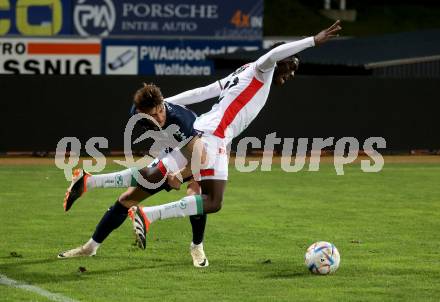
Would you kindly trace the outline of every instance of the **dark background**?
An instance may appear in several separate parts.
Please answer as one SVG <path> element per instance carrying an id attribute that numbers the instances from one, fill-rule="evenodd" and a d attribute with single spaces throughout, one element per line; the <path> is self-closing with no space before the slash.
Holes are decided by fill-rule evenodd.
<path id="1" fill-rule="evenodd" d="M 438 114 L 440 107 L 438 92 L 440 81 L 438 60 L 428 66 L 411 64 L 389 67 L 399 69 L 397 73 L 367 70 L 361 66 L 364 62 L 355 62 L 361 57 L 356 51 L 349 48 L 344 65 L 329 65 L 331 52 L 322 47 L 323 53 L 318 56 L 322 62 L 307 62 L 307 53 L 301 54 L 305 56 L 299 72 L 304 76 L 298 76 L 283 87 L 273 87 L 267 104 L 257 118 L 242 135 L 253 136 L 263 139 L 268 133 L 277 132 L 278 137 L 306 138 L 355 136 L 362 143 L 367 137 L 382 136 L 387 140 L 387 148 L 384 152 L 408 152 L 415 149 L 440 149 Z M 90 137 L 103 136 L 109 140 L 109 150 L 120 152 L 123 148 L 123 134 L 133 94 L 145 82 L 153 82 L 160 86 L 165 97 L 213 82 L 222 76 L 218 74 L 212 77 L 84 76 L 0 75 L 0 152 L 54 152 L 59 139 L 68 136 L 78 137 L 83 146 Z M 395 57 L 390 59 L 401 59 L 403 51 L 399 45 L 409 44 L 426 53 L 412 54 L 409 58 L 437 55 L 428 44 L 439 39 L 426 30 L 440 27 L 440 2 L 435 0 L 347 0 L 347 9 L 356 11 L 356 22 L 343 22 L 343 38 L 352 37 L 353 44 L 358 39 L 380 37 L 385 34 L 402 33 L 401 44 L 390 43 Z M 322 12 L 323 0 L 265 0 L 264 5 L 264 36 L 301 36 L 314 34 L 333 23 Z M 423 36 L 424 45 L 404 39 L 405 31 L 419 36 L 424 29 L 427 36 Z M 234 61 L 224 61 L 215 68 L 224 73 L 229 66 L 233 70 L 242 63 Z M 191 107 L 199 113 L 209 110 L 213 100 Z M 386 49 L 380 43 L 378 49 L 363 49 L 366 53 L 387 54 Z M 424 70 L 431 68 L 436 71 L 435 76 L 427 77 L 428 72 L 420 73 L 416 69 Z M 337 10 L 337 1 L 332 1 L 332 8 Z"/>
<path id="2" fill-rule="evenodd" d="M 436 79 L 409 79 L 362 77 L 313 77 L 299 76 L 282 87 L 273 87 L 268 102 L 256 119 L 242 135 L 253 136 L 263 139 L 268 133 L 277 132 L 277 137 L 309 138 L 320 137 L 337 137 L 354 136 L 362 143 L 367 137 L 382 136 L 387 140 L 387 151 L 408 151 L 412 149 L 440 149 L 438 114 L 440 110 L 438 92 L 440 81 Z M 161 88 L 165 97 L 193 88 L 208 84 L 218 79 L 217 77 L 171 77 L 105 76 L 8 76 L 0 76 L 1 103 L 0 124 L 0 152 L 13 151 L 55 151 L 57 143 L 62 137 L 74 136 L 79 138 L 83 146 L 89 138 L 96 136 L 106 137 L 109 141 L 109 149 L 104 151 L 123 151 L 123 134 L 134 92 L 145 82 L 154 82 Z M 190 107 L 199 113 L 209 111 L 213 100 Z"/>

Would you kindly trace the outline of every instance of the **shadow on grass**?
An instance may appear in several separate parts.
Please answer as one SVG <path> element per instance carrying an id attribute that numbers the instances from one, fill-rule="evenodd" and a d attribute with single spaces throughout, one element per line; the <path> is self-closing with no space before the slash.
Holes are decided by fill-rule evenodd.
<path id="1" fill-rule="evenodd" d="M 5 273 L 8 277 L 29 283 L 43 284 L 55 282 L 58 283 L 81 280 L 82 279 L 86 280 L 90 277 L 95 276 L 116 275 L 125 272 L 131 272 L 148 270 L 160 268 L 172 268 L 178 270 L 189 265 L 187 263 L 163 262 L 162 259 L 143 260 L 133 261 L 132 258 L 127 266 L 121 268 L 121 263 L 117 263 L 112 267 L 112 258 L 114 258 L 120 261 L 120 257 L 99 257 L 99 260 L 109 261 L 105 269 L 94 269 L 94 263 L 89 261 L 95 259 L 91 258 L 59 259 L 55 258 L 37 259 L 28 261 L 24 260 L 6 264 L 0 264 L 0 273 Z M 31 271 L 34 265 L 47 264 L 58 263 L 61 265 L 53 265 L 43 268 L 39 267 L 37 271 Z M 87 265 L 86 272 L 80 273 L 78 268 L 85 265 L 85 261 Z M 68 266 L 63 265 L 68 264 Z"/>
<path id="2" fill-rule="evenodd" d="M 280 271 L 267 274 L 262 278 L 267 279 L 289 279 L 302 278 L 311 276 L 311 273 L 309 272 L 305 269 L 301 270 L 303 271 Z"/>
<path id="3" fill-rule="evenodd" d="M 7 257 L 0 257 L 0 259 L 5 259 L 13 261 L 16 261 L 13 263 L 4 263 L 0 264 L 0 268 L 1 270 L 8 269 L 11 267 L 16 267 L 24 265 L 44 264 L 50 263 L 52 262 L 61 261 L 60 259 L 54 258 L 38 259 L 29 261 L 25 260 L 22 258 L 9 257 L 11 256 Z"/>
<path id="4" fill-rule="evenodd" d="M 268 273 L 263 276 L 264 279 L 289 279 L 302 278 L 311 276 L 311 274 L 303 265 L 299 265 L 293 266 L 290 264 L 285 264 L 287 265 L 282 265 L 283 269 L 280 269 L 280 266 L 276 267 L 273 271 Z M 289 270 L 284 269 L 288 266 Z"/>

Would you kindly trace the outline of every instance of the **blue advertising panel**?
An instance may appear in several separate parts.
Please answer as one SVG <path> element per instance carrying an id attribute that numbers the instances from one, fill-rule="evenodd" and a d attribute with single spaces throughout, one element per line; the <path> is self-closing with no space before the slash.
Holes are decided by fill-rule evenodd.
<path id="1" fill-rule="evenodd" d="M 74 32 L 82 36 L 99 36 L 120 35 L 141 36 L 150 35 L 195 36 L 210 36 L 231 38 L 236 37 L 251 39 L 261 39 L 263 22 L 263 0 L 159 0 L 73 0 L 73 14 Z"/>
<path id="2" fill-rule="evenodd" d="M 205 57 L 210 55 L 230 53 L 240 50 L 257 50 L 261 48 L 261 41 L 254 41 L 194 40 L 130 40 L 102 39 L 102 74 L 114 74 L 167 75 L 209 75 L 213 74 L 213 62 Z"/>
<path id="3" fill-rule="evenodd" d="M 18 35 L 32 37 L 41 36 L 72 35 L 72 8 L 71 6 L 72 0 L 4 0 L 0 2 L 0 36 L 9 35 Z"/>

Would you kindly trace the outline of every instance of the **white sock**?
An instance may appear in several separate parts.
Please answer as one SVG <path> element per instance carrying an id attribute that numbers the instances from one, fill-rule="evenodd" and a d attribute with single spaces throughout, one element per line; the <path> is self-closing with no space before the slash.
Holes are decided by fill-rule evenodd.
<path id="1" fill-rule="evenodd" d="M 162 220 L 172 218 L 182 217 L 194 215 L 198 215 L 203 214 L 203 198 L 199 195 L 193 195 L 191 196 L 187 196 L 177 201 L 157 206 L 147 207 L 143 207 L 142 209 L 151 223 L 157 220 Z"/>
<path id="2" fill-rule="evenodd" d="M 92 175 L 87 178 L 86 184 L 87 190 L 95 188 L 118 188 L 125 187 L 136 186 L 137 182 L 133 176 L 133 169 L 137 170 L 137 168 L 132 168 L 124 170 L 118 172 L 103 174 Z"/>
<path id="3" fill-rule="evenodd" d="M 97 250 L 101 244 L 95 241 L 91 238 L 90 239 L 85 245 L 84 243 L 84 248 L 88 250 L 90 250 L 95 253 L 96 253 Z"/>

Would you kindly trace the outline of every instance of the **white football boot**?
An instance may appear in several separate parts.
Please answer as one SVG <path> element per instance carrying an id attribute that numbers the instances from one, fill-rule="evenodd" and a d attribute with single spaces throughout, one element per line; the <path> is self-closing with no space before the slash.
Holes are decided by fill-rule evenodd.
<path id="1" fill-rule="evenodd" d="M 96 254 L 96 249 L 90 248 L 86 248 L 83 246 L 81 246 L 76 248 L 59 253 L 58 256 L 59 259 L 64 259 L 78 257 L 88 257 L 95 256 Z"/>
<path id="2" fill-rule="evenodd" d="M 191 242 L 190 248 L 190 252 L 193 260 L 193 265 L 198 268 L 207 267 L 209 266 L 209 263 L 204 251 L 203 244 L 203 242 L 197 245 Z"/>

